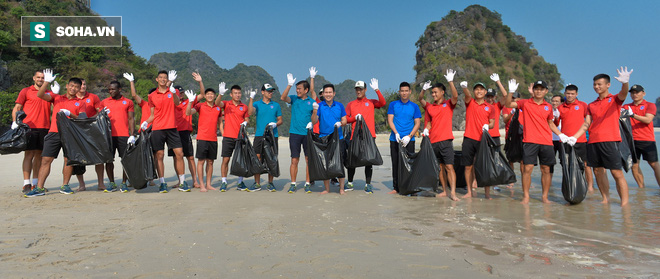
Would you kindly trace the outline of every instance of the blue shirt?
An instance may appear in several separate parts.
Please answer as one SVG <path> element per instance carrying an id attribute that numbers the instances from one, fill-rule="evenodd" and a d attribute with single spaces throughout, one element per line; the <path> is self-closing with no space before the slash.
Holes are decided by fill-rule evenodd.
<path id="1" fill-rule="evenodd" d="M 324 100 L 323 102 L 319 103 L 319 107 L 317 111 L 317 114 L 319 118 L 319 135 L 322 137 L 326 136 L 334 132 L 334 125 L 336 122 L 340 122 L 342 117 L 346 116 L 346 112 L 344 107 L 341 103 L 334 101 L 330 107 Z M 340 139 L 343 139 L 343 134 L 340 126 L 338 129 Z"/>
<path id="2" fill-rule="evenodd" d="M 419 106 L 410 100 L 404 104 L 400 99 L 395 101 L 391 102 L 388 108 L 388 115 L 393 115 L 393 122 L 396 129 L 402 138 L 410 134 L 415 124 L 414 119 L 421 119 L 421 112 Z M 392 130 L 390 137 L 390 141 L 396 141 L 395 133 Z M 411 141 L 415 141 L 414 136 L 411 137 Z"/>
<path id="3" fill-rule="evenodd" d="M 256 118 L 256 127 L 255 136 L 263 136 L 266 127 L 269 123 L 273 122 L 277 123 L 277 117 L 281 116 L 282 114 L 280 105 L 272 100 L 267 104 L 262 100 L 260 100 L 252 103 L 255 110 Z M 277 126 L 274 130 L 274 136 L 278 138 L 278 131 Z"/>
<path id="4" fill-rule="evenodd" d="M 307 135 L 307 131 L 306 126 L 311 120 L 311 116 L 313 111 L 313 107 L 312 105 L 315 101 L 308 97 L 304 99 L 298 98 L 298 95 L 289 95 L 291 102 L 292 109 L 291 110 L 291 120 L 289 133 L 292 134 L 303 135 Z"/>

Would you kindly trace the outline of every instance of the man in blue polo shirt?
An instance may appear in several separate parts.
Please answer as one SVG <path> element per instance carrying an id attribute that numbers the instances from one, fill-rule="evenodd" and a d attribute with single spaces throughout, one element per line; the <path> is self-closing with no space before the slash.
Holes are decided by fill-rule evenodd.
<path id="1" fill-rule="evenodd" d="M 250 100 L 248 106 L 249 115 L 256 115 L 256 128 L 254 142 L 254 151 L 260 159 L 263 148 L 264 139 L 263 135 L 267 126 L 272 126 L 274 130 L 275 142 L 275 149 L 278 150 L 278 131 L 277 126 L 282 125 L 282 114 L 280 105 L 272 100 L 272 96 L 275 90 L 276 89 L 269 84 L 264 84 L 261 89 L 262 99 L 253 103 L 253 99 L 256 94 L 256 91 L 250 91 Z M 249 192 L 255 192 L 261 190 L 260 179 L 260 174 L 254 174 L 255 182 L 248 189 Z M 268 173 L 268 180 L 267 189 L 271 192 L 275 192 L 276 189 L 273 183 L 273 176 Z"/>
<path id="2" fill-rule="evenodd" d="M 388 124 L 392 131 L 390 137 L 390 152 L 392 164 L 393 190 L 388 194 L 395 194 L 399 192 L 398 183 L 398 172 L 399 142 L 401 142 L 408 152 L 412 153 L 415 149 L 414 144 L 414 135 L 416 134 L 421 122 L 421 112 L 418 105 L 409 100 L 411 92 L 410 84 L 406 82 L 401 82 L 399 88 L 400 100 L 392 101 L 388 108 Z"/>
<path id="3" fill-rule="evenodd" d="M 320 137 L 328 136 L 334 132 L 335 127 L 337 127 L 340 139 L 344 137 L 340 127 L 347 123 L 345 107 L 341 103 L 334 101 L 335 94 L 335 87 L 331 84 L 327 84 L 323 86 L 323 91 L 322 95 L 325 101 L 318 103 L 313 102 L 313 111 L 311 119 L 313 124 L 319 123 L 319 133 Z M 344 189 L 344 177 L 343 175 L 339 177 L 340 189 L 340 193 L 341 195 L 345 194 Z M 330 180 L 324 180 L 325 191 L 321 192 L 321 194 L 325 194 L 329 193 Z M 341 147 L 343 151 L 345 147 Z M 344 144 L 343 140 L 340 143 Z"/>

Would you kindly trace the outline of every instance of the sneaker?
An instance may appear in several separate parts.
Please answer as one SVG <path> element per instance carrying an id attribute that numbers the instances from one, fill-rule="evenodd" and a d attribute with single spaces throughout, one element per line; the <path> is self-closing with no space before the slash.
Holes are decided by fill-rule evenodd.
<path id="1" fill-rule="evenodd" d="M 128 187 L 126 183 L 122 183 L 120 189 L 118 190 L 122 193 L 126 193 L 130 191 L 129 190 Z"/>
<path id="2" fill-rule="evenodd" d="M 247 190 L 249 192 L 254 192 L 259 191 L 261 190 L 261 186 L 262 185 L 258 184 L 255 183 L 251 185 Z"/>
<path id="3" fill-rule="evenodd" d="M 32 185 L 28 184 L 26 185 L 24 185 L 22 191 L 23 194 L 27 194 L 27 193 L 31 192 L 32 188 Z"/>
<path id="4" fill-rule="evenodd" d="M 60 193 L 65 194 L 72 194 L 75 192 L 70 189 L 69 185 L 62 185 L 60 188 Z"/>
<path id="5" fill-rule="evenodd" d="M 178 190 L 184 192 L 190 192 L 191 190 L 187 183 L 187 182 L 183 181 L 185 182 L 181 184 L 179 184 Z"/>
<path id="6" fill-rule="evenodd" d="M 168 188 L 166 183 L 161 183 L 159 187 L 159 193 L 168 193 Z"/>
<path id="7" fill-rule="evenodd" d="M 271 182 L 270 181 L 267 185 L 267 190 L 269 190 L 271 192 L 275 192 L 277 191 L 273 183 Z"/>
<path id="8" fill-rule="evenodd" d="M 347 191 L 352 191 L 354 190 L 353 183 L 351 182 L 349 182 L 345 185 L 344 190 Z"/>
<path id="9" fill-rule="evenodd" d="M 220 192 L 226 192 L 227 188 L 227 184 L 226 182 L 222 182 L 220 189 Z"/>
<path id="10" fill-rule="evenodd" d="M 312 193 L 311 188 L 311 184 L 307 183 L 305 183 L 304 188 L 305 193 Z"/>
<path id="11" fill-rule="evenodd" d="M 116 186 L 115 182 L 110 182 L 104 191 L 106 193 L 113 192 L 117 190 L 117 186 Z"/>
<path id="12" fill-rule="evenodd" d="M 366 184 L 364 190 L 366 194 L 373 194 L 373 192 L 372 185 L 368 184 Z"/>
<path id="13" fill-rule="evenodd" d="M 29 192 L 24 195 L 24 197 L 28 198 L 31 197 L 41 196 L 45 195 L 45 190 L 44 188 L 40 188 L 36 187 L 38 188 L 33 189 Z"/>
<path id="14" fill-rule="evenodd" d="M 296 184 L 294 183 L 290 183 L 290 187 L 288 191 L 288 193 L 294 193 L 296 190 Z"/>
<path id="15" fill-rule="evenodd" d="M 244 183 L 245 182 L 242 182 L 237 185 L 237 190 L 244 191 L 248 190 Z"/>

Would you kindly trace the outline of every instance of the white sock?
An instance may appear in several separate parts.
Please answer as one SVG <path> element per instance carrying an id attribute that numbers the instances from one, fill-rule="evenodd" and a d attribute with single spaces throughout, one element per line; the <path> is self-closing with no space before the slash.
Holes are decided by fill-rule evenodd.
<path id="1" fill-rule="evenodd" d="M 242 181 L 243 183 L 243 177 L 239 177 L 238 181 L 239 185 Z"/>
<path id="2" fill-rule="evenodd" d="M 32 185 L 37 185 L 38 183 L 38 179 L 37 178 L 33 178 L 32 181 Z"/>
<path id="3" fill-rule="evenodd" d="M 222 177 L 222 181 L 223 183 L 227 183 L 226 177 Z"/>
<path id="4" fill-rule="evenodd" d="M 30 183 L 31 183 L 29 179 L 25 179 L 27 180 L 24 180 L 24 187 L 26 185 L 30 185 Z"/>
<path id="5" fill-rule="evenodd" d="M 181 174 L 183 175 L 179 175 L 179 180 L 180 184 L 183 184 L 185 181 L 185 174 Z"/>
<path id="6" fill-rule="evenodd" d="M 164 177 L 160 177 L 159 179 L 160 183 L 165 183 Z"/>
<path id="7" fill-rule="evenodd" d="M 294 181 L 290 181 L 292 182 L 290 183 L 295 185 L 297 183 Z"/>

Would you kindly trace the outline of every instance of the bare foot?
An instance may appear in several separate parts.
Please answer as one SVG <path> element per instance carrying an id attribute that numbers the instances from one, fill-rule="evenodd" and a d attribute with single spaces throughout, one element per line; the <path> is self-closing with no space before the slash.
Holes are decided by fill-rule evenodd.
<path id="1" fill-rule="evenodd" d="M 436 194 L 436 197 L 446 197 L 447 196 L 446 192 L 441 192 L 443 193 Z"/>
<path id="2" fill-rule="evenodd" d="M 201 187 L 200 192 L 207 192 L 207 189 L 205 187 Z"/>
<path id="3" fill-rule="evenodd" d="M 217 189 L 209 185 L 207 185 L 206 188 L 208 190 L 217 190 Z"/>
<path id="4" fill-rule="evenodd" d="M 594 188 L 593 187 L 589 187 L 588 189 L 588 193 L 590 193 L 590 194 L 594 192 Z"/>
<path id="5" fill-rule="evenodd" d="M 529 197 L 526 197 L 522 199 L 521 204 L 527 205 L 528 203 L 529 205 Z"/>
<path id="6" fill-rule="evenodd" d="M 79 186 L 77 190 L 79 192 L 86 191 L 86 187 L 84 186 Z"/>
<path id="7" fill-rule="evenodd" d="M 489 195 L 485 195 L 485 198 L 488 200 L 492 200 L 492 197 L 488 194 Z"/>
<path id="8" fill-rule="evenodd" d="M 461 200 L 457 197 L 455 196 L 457 195 L 451 195 L 449 198 L 453 201 L 458 201 Z"/>
<path id="9" fill-rule="evenodd" d="M 196 183 L 192 184 L 195 185 L 192 187 L 197 188 L 201 188 L 200 184 Z"/>
<path id="10" fill-rule="evenodd" d="M 388 194 L 395 194 L 399 193 L 395 190 L 391 190 L 393 191 L 388 192 Z"/>
<path id="11" fill-rule="evenodd" d="M 341 190 L 339 191 L 340 195 L 345 195 L 345 191 L 343 190 Z"/>
<path id="12" fill-rule="evenodd" d="M 628 202 L 622 202 L 621 205 L 623 207 L 628 205 Z"/>
<path id="13" fill-rule="evenodd" d="M 543 203 L 547 204 L 551 204 L 554 203 L 546 198 L 543 198 L 542 201 Z"/>
<path id="14" fill-rule="evenodd" d="M 472 198 L 472 193 L 467 193 L 462 197 L 463 199 L 468 198 Z"/>
<path id="15" fill-rule="evenodd" d="M 97 190 L 99 191 L 103 191 L 107 188 L 103 185 L 105 184 L 100 184 L 99 186 L 98 184 Z"/>
<path id="16" fill-rule="evenodd" d="M 323 190 L 320 194 L 322 195 L 327 194 L 330 192 L 324 190 L 324 192 Z"/>
<path id="17" fill-rule="evenodd" d="M 513 188 L 514 184 L 515 183 L 511 183 L 506 186 L 506 187 L 510 189 Z"/>
<path id="18" fill-rule="evenodd" d="M 608 204 L 608 199 L 602 199 L 604 200 L 600 203 L 604 204 Z"/>

